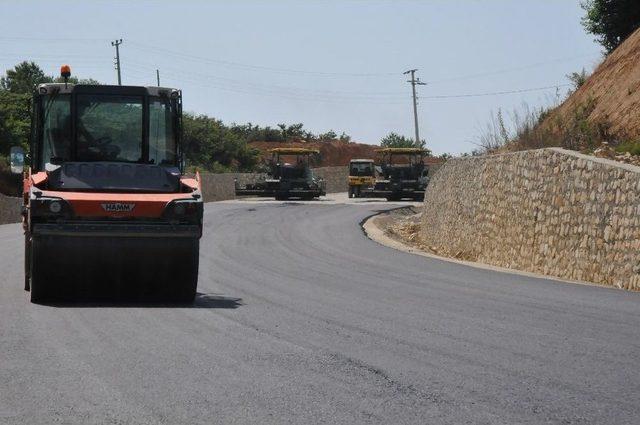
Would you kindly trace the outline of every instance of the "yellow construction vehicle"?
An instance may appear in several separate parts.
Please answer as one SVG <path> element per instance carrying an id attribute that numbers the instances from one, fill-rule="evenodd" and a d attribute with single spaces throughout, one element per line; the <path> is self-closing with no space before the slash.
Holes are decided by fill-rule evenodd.
<path id="1" fill-rule="evenodd" d="M 349 175 L 348 180 L 349 192 L 349 198 L 356 198 L 361 197 L 362 189 L 371 188 L 375 185 L 375 170 L 374 161 L 371 159 L 351 159 L 349 166 Z"/>

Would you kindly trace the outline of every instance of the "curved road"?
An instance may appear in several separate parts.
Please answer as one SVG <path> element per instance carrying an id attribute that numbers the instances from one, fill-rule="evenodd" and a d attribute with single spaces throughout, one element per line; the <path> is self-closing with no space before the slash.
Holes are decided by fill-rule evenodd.
<path id="1" fill-rule="evenodd" d="M 194 307 L 75 305 L 51 306 L 31 305 L 22 287 L 22 238 L 17 224 L 0 227 L 0 423 L 166 423 L 278 423 L 553 424 L 633 424 L 640 418 L 640 294 L 552 281 L 473 268 L 395 251 L 367 239 L 357 223 L 388 204 L 237 202 L 207 204 L 201 254 L 200 293 Z"/>

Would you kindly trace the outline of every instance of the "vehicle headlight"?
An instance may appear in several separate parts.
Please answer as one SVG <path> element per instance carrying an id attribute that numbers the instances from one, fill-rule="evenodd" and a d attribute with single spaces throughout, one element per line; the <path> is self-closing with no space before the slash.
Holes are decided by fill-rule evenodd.
<path id="1" fill-rule="evenodd" d="M 58 201 L 52 201 L 50 202 L 49 203 L 49 209 L 51 213 L 58 214 L 62 210 L 62 206 L 60 202 Z"/>
<path id="2" fill-rule="evenodd" d="M 177 215 L 185 215 L 183 214 L 187 211 L 187 207 L 184 204 L 184 202 L 177 202 L 173 207 L 173 212 Z"/>
<path id="3" fill-rule="evenodd" d="M 59 198 L 41 197 L 31 198 L 30 205 L 31 215 L 35 217 L 54 218 L 63 218 L 72 216 L 72 207 L 64 200 Z"/>
<path id="4" fill-rule="evenodd" d="M 164 217 L 169 220 L 176 221 L 180 221 L 197 222 L 201 221 L 203 213 L 203 203 L 200 201 L 187 199 L 185 200 L 176 200 L 169 203 L 165 208 Z"/>

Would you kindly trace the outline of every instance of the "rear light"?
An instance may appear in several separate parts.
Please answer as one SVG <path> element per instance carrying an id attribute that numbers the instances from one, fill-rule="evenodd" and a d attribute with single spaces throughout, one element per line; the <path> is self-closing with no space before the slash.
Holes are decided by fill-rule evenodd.
<path id="1" fill-rule="evenodd" d="M 185 214 L 186 210 L 184 203 L 176 203 L 174 206 L 174 212 L 176 216 L 181 216 Z"/>
<path id="2" fill-rule="evenodd" d="M 51 219 L 64 218 L 68 218 L 73 215 L 71 206 L 64 200 L 59 198 L 45 197 L 38 197 L 36 198 L 32 198 L 29 205 L 30 209 L 30 213 L 32 217 L 39 217 Z"/>
<path id="3" fill-rule="evenodd" d="M 163 216 L 166 219 L 172 221 L 195 223 L 201 222 L 203 213 L 203 202 L 190 199 L 185 200 L 176 200 L 169 203 L 165 208 Z"/>
<path id="4" fill-rule="evenodd" d="M 58 201 L 53 201 L 49 203 L 49 209 L 51 213 L 58 214 L 62 210 L 62 206 L 60 202 Z"/>

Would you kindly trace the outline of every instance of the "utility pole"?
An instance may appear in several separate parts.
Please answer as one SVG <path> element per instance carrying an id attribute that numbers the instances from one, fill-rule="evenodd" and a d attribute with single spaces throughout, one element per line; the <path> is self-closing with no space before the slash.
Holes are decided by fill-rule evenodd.
<path id="1" fill-rule="evenodd" d="M 112 42 L 111 43 L 112 46 L 115 46 L 116 51 L 115 66 L 116 71 L 117 69 L 118 85 L 122 85 L 121 82 L 121 69 L 119 51 L 119 47 L 122 43 L 122 39 L 120 39 Z"/>
<path id="2" fill-rule="evenodd" d="M 157 85 L 159 88 L 160 86 L 160 80 L 159 71 L 160 70 L 156 69 Z"/>
<path id="3" fill-rule="evenodd" d="M 417 109 L 417 102 L 416 89 L 416 85 L 426 85 L 426 83 L 420 81 L 420 79 L 415 79 L 415 73 L 418 69 L 412 69 L 403 73 L 404 75 L 411 74 L 411 80 L 407 80 L 407 82 L 411 83 L 412 87 L 413 97 L 414 121 L 415 129 L 415 141 L 417 147 L 420 144 L 419 131 Z"/>

